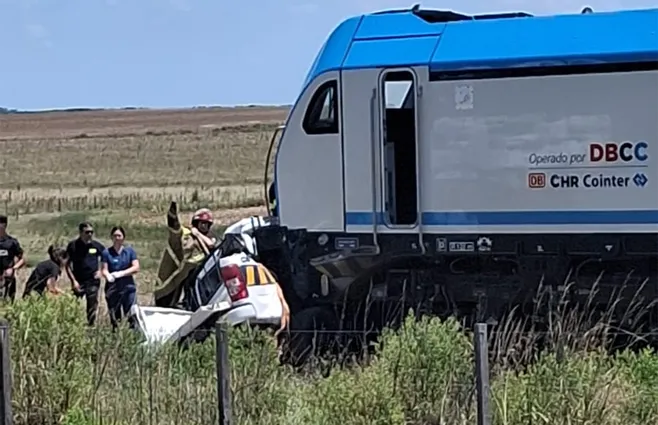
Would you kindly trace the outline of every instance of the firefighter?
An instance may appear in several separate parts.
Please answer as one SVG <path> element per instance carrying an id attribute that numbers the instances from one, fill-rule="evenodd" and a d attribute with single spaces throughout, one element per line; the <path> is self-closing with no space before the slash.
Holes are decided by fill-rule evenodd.
<path id="1" fill-rule="evenodd" d="M 203 208 L 196 211 L 193 215 L 191 222 L 191 229 L 192 235 L 205 245 L 208 251 L 212 250 L 217 242 L 217 239 L 211 229 L 214 219 L 211 211 L 207 208 Z"/>
<path id="2" fill-rule="evenodd" d="M 26 259 L 22 248 L 18 240 L 7 233 L 8 217 L 4 215 L 0 215 L 0 283 L 4 285 L 3 297 L 14 301 L 16 290 L 16 271 L 25 265 Z"/>
<path id="3" fill-rule="evenodd" d="M 183 226 L 180 222 L 178 215 L 178 210 L 176 202 L 171 202 L 167 217 L 168 236 L 167 245 L 162 254 L 158 269 L 158 286 L 154 292 L 156 305 L 160 307 L 174 307 L 178 304 L 182 291 L 181 285 L 187 276 L 205 259 L 209 252 L 208 241 L 212 247 L 214 242 L 207 222 L 212 223 L 212 215 L 205 210 L 200 210 L 195 213 L 192 220 L 192 227 Z M 206 239 L 202 242 L 201 237 L 196 235 L 202 235 Z"/>

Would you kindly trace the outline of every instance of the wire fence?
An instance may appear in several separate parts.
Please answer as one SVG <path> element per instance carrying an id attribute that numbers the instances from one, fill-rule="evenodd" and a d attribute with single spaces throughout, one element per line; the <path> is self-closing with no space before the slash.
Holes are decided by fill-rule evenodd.
<path id="1" fill-rule="evenodd" d="M 8 323 L 0 323 L 1 385 L 3 396 L 0 406 L 1 424 L 65 424 L 69 425 L 132 424 L 294 424 L 397 423 L 505 425 L 547 423 L 651 424 L 658 418 L 658 355 L 649 352 L 619 357 L 580 351 L 561 360 L 557 351 L 543 360 L 535 358 L 521 369 L 508 369 L 496 342 L 501 336 L 527 339 L 554 335 L 550 332 L 490 331 L 491 325 L 477 324 L 470 336 L 446 324 L 404 329 L 383 338 L 376 356 L 369 358 L 368 336 L 361 332 L 294 332 L 287 336 L 316 341 L 321 334 L 355 338 L 366 347 L 360 356 L 345 356 L 342 363 L 333 356 L 319 356 L 296 368 L 281 364 L 281 350 L 270 334 L 249 329 L 242 331 L 220 325 L 209 331 L 195 333 L 191 339 L 208 343 L 152 348 L 141 346 L 132 332 L 114 334 L 105 329 L 91 330 L 83 339 L 65 333 L 50 336 L 38 350 L 34 341 L 41 337 L 37 328 L 11 338 Z M 563 336 L 586 339 L 588 332 L 565 332 Z M 648 332 L 643 338 L 658 336 Z M 512 350 L 505 355 L 519 355 Z"/>

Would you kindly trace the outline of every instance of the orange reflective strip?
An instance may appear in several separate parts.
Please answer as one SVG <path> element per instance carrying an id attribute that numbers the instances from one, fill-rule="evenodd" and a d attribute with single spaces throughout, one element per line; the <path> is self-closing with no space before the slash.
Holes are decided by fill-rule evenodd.
<path id="1" fill-rule="evenodd" d="M 255 276 L 254 266 L 246 266 L 246 285 L 248 286 L 252 286 L 256 285 Z"/>
<path id="2" fill-rule="evenodd" d="M 264 285 L 276 283 L 276 281 L 270 271 L 265 267 L 259 264 L 260 265 L 249 265 L 241 267 L 244 273 L 247 286 Z M 258 271 L 258 279 L 256 279 L 256 267 Z"/>
<path id="3" fill-rule="evenodd" d="M 263 266 L 261 268 L 263 269 L 266 275 L 267 283 L 271 284 L 276 283 L 276 281 L 274 277 L 270 271 L 269 270 L 269 269 Z"/>
<path id="4" fill-rule="evenodd" d="M 260 265 L 256 268 L 258 268 L 259 278 L 259 284 L 261 285 L 265 285 L 271 283 L 271 282 L 272 281 L 268 280 L 268 277 L 266 273 L 266 269 L 262 266 Z"/>

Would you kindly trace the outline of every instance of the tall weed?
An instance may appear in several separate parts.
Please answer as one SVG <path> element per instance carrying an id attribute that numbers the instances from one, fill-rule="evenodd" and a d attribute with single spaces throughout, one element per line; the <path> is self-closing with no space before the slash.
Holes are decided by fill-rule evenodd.
<path id="1" fill-rule="evenodd" d="M 46 297 L 32 297 L 4 307 L 2 314 L 10 323 L 13 382 L 13 407 L 16 424 L 119 425 L 139 423 L 176 425 L 218 423 L 217 390 L 214 337 L 183 350 L 171 344 L 152 351 L 141 345 L 138 336 L 126 328 L 114 333 L 101 326 L 92 330 L 86 327 L 83 305 L 72 296 Z M 234 422 L 241 425 L 364 425 L 368 424 L 395 425 L 473 424 L 475 420 L 473 353 L 471 338 L 455 321 L 424 318 L 416 321 L 410 313 L 398 331 L 385 330 L 367 363 L 335 368 L 327 375 L 314 370 L 296 371 L 279 364 L 274 340 L 268 333 L 248 328 L 234 328 L 229 331 Z M 572 349 L 559 353 L 549 350 L 539 353 L 529 365 L 512 367 L 503 357 L 492 356 L 491 401 L 495 425 L 560 424 L 641 425 L 658 423 L 658 356 L 652 351 L 622 353 L 613 357 L 591 345 Z"/>

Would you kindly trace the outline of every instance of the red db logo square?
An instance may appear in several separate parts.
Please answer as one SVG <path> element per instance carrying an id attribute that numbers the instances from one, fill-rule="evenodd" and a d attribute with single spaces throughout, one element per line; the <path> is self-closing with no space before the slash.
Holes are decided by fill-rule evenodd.
<path id="1" fill-rule="evenodd" d="M 544 188 L 546 184 L 546 177 L 545 173 L 532 173 L 528 174 L 528 187 L 531 188 Z"/>

